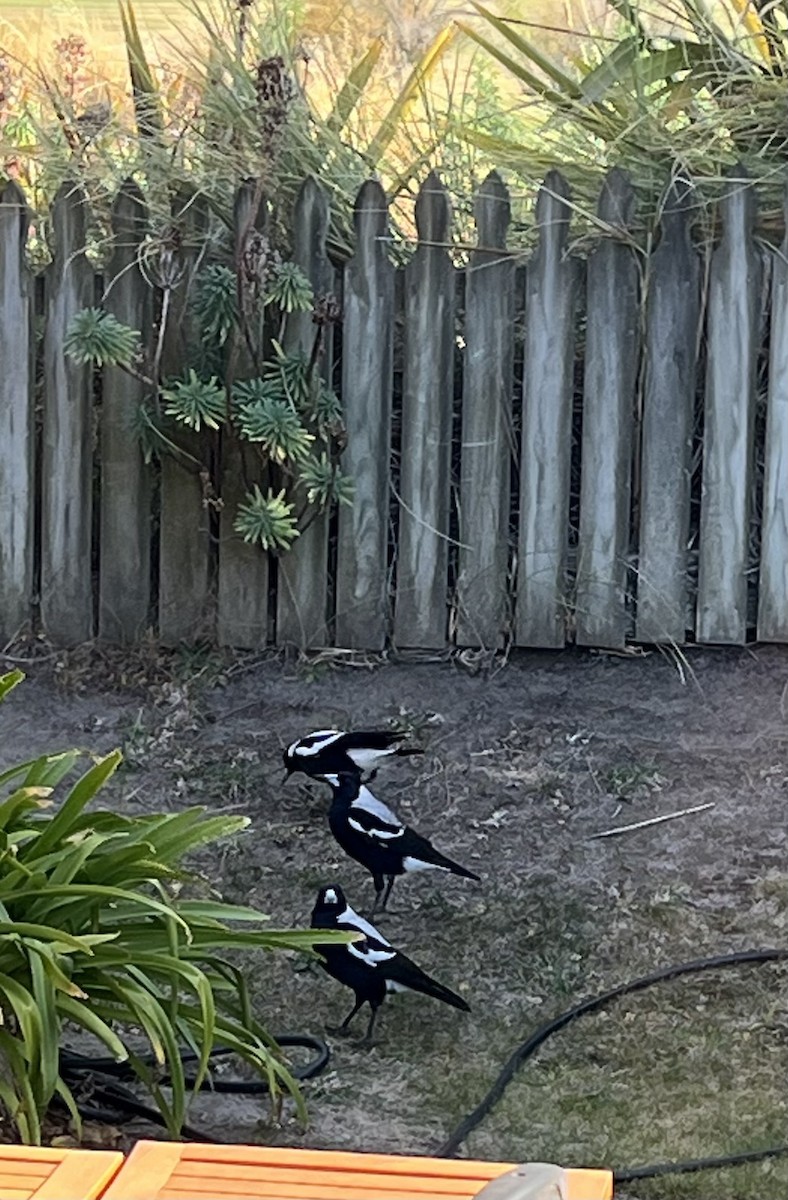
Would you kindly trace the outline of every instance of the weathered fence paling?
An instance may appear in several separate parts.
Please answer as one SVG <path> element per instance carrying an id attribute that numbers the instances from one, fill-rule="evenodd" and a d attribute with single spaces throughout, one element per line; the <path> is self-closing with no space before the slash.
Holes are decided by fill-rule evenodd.
<path id="1" fill-rule="evenodd" d="M 749 553 L 751 479 L 761 267 L 753 236 L 756 199 L 743 167 L 734 167 L 727 193 L 720 204 L 723 225 L 722 240 L 712 255 L 708 305 L 708 360 L 706 386 L 697 617 L 697 637 L 704 642 L 745 643 L 747 634 L 747 572 Z"/>
<path id="2" fill-rule="evenodd" d="M 151 473 L 143 458 L 130 415 L 145 400 L 145 383 L 117 367 L 105 366 L 103 374 L 101 428 L 101 498 L 100 517 L 99 636 L 109 642 L 132 643 L 140 639 L 148 622 L 150 602 L 151 508 Z M 106 272 L 105 308 L 124 324 L 142 333 L 150 341 L 152 295 L 138 265 L 139 252 L 147 230 L 147 212 L 141 191 L 134 181 L 125 181 L 113 206 L 114 251 Z"/>
<path id="3" fill-rule="evenodd" d="M 182 641 L 193 641 L 208 634 L 213 628 L 213 599 L 210 588 L 210 516 L 205 504 L 205 480 L 200 476 L 210 469 L 210 463 L 202 463 L 202 443 L 197 435 L 184 428 L 179 434 L 179 443 L 191 458 L 163 456 L 161 463 L 161 507 L 159 573 L 159 634 L 164 645 L 174 645 Z M 200 239 L 207 222 L 207 208 L 203 200 L 183 191 L 174 201 L 173 212 L 182 240 L 181 256 L 173 264 L 179 272 L 172 280 L 172 287 L 164 289 L 163 300 L 169 303 L 164 335 L 162 371 L 166 378 L 179 378 L 189 369 L 188 343 L 195 319 L 192 313 L 196 271 L 200 255 Z M 161 265 L 162 273 L 170 270 L 166 258 Z"/>
<path id="4" fill-rule="evenodd" d="M 614 168 L 604 182 L 598 206 L 599 222 L 624 236 L 603 238 L 590 255 L 587 274 L 587 316 L 576 615 L 576 637 L 579 645 L 623 647 L 627 631 L 627 557 L 629 549 L 630 494 L 636 387 L 639 357 L 639 313 L 638 304 L 639 270 L 634 251 L 624 240 L 634 218 L 634 192 L 626 173 Z"/>
<path id="5" fill-rule="evenodd" d="M 356 251 L 345 272 L 342 374 L 343 403 L 348 445 L 343 455 L 343 467 L 356 483 L 353 504 L 340 506 L 336 594 L 336 629 L 337 645 L 378 651 L 385 645 L 387 618 L 390 423 L 391 419 L 394 294 L 394 271 L 387 254 L 388 218 L 386 197 L 380 184 L 371 180 L 362 187 L 355 208 Z"/>
<path id="6" fill-rule="evenodd" d="M 447 249 L 450 233 L 451 207 L 447 191 L 435 173 L 431 173 L 420 191 L 414 211 L 419 245 L 405 271 L 404 352 L 399 529 L 394 640 L 399 647 L 444 648 L 447 638 L 447 607 L 451 442 L 454 393 L 455 317 L 455 270 Z"/>
<path id="7" fill-rule="evenodd" d="M 76 184 L 66 182 L 61 186 L 53 204 L 52 220 L 56 251 L 46 276 L 46 316 L 43 353 L 44 376 L 42 490 L 41 616 L 45 628 L 55 642 L 68 645 L 80 643 L 93 637 L 92 538 L 93 449 L 92 370 L 68 357 L 63 343 L 75 313 L 93 304 L 95 276 L 83 250 L 86 244 L 86 196 Z"/>
<path id="8" fill-rule="evenodd" d="M 329 512 L 305 514 L 309 523 L 295 542 L 291 551 L 280 559 L 277 599 L 277 640 L 279 644 L 293 644 L 301 649 L 322 647 L 329 641 L 327 614 Z M 324 191 L 312 177 L 304 181 L 296 200 L 293 233 L 293 259 L 302 269 L 312 284 L 316 299 L 333 293 L 335 272 L 326 251 L 329 216 L 328 202 Z M 310 357 L 318 330 L 309 313 L 300 313 L 288 318 L 285 347 L 288 352 L 300 351 Z M 333 363 L 331 333 L 329 326 L 325 331 L 320 368 L 323 379 L 330 383 Z"/>
<path id="9" fill-rule="evenodd" d="M 0 646 L 4 645 L 28 623 L 32 585 L 33 556 L 34 470 L 32 281 L 25 267 L 24 249 L 28 219 L 27 204 L 21 191 L 12 181 L 0 191 L 0 296 L 2 300 L 0 319 L 0 518 Z"/>
<path id="10" fill-rule="evenodd" d="M 637 636 L 642 641 L 683 643 L 687 624 L 687 572 L 692 454 L 700 312 L 700 262 L 691 238 L 692 198 L 688 181 L 679 177 L 672 182 L 663 203 L 659 242 L 648 264 L 645 319 L 645 371 L 640 469 L 641 491 L 637 594 Z"/>
<path id="11" fill-rule="evenodd" d="M 259 473 L 252 448 L 243 444 L 233 431 L 225 426 L 221 431 L 220 491 L 222 506 L 219 516 L 219 554 L 217 596 L 217 633 L 220 644 L 250 649 L 264 648 L 268 640 L 269 558 L 259 547 L 246 543 L 233 527 L 237 509 L 253 483 L 259 483 Z M 266 228 L 267 212 L 261 189 L 253 179 L 240 187 L 236 196 L 234 212 L 235 245 L 237 265 L 257 230 Z M 255 374 L 244 342 L 238 339 L 233 347 L 233 381 L 237 382 Z"/>
<path id="12" fill-rule="evenodd" d="M 772 256 L 772 301 L 767 419 L 765 446 L 765 469 L 760 564 L 760 583 L 757 633 L 759 640 L 788 642 L 788 187 L 786 190 L 784 204 L 787 231 L 779 251 Z"/>
<path id="13" fill-rule="evenodd" d="M 526 284 L 522 435 L 516 622 L 516 641 L 523 646 L 562 647 L 566 640 L 566 580 L 574 376 L 575 315 L 580 264 L 566 253 L 571 214 L 569 185 L 557 171 L 549 172 L 537 198 L 536 221 L 539 234 L 538 249 L 526 268 Z"/>
<path id="14" fill-rule="evenodd" d="M 128 643 L 141 636 L 158 605 L 159 637 L 167 646 L 209 635 L 230 646 L 260 648 L 271 640 L 305 649 L 326 645 L 380 651 L 387 646 L 441 650 L 450 645 L 560 647 L 573 633 L 581 645 L 621 647 L 632 632 L 642 641 L 744 642 L 758 586 L 758 636 L 788 642 L 788 234 L 773 256 L 769 361 L 762 395 L 756 395 L 756 369 L 763 333 L 761 253 L 754 238 L 755 190 L 741 168 L 733 170 L 721 205 L 722 239 L 712 254 L 707 308 L 702 310 L 700 260 L 693 243 L 694 187 L 679 177 L 668 185 L 653 251 L 633 220 L 633 188 L 620 170 L 607 176 L 598 205 L 599 233 L 585 269 L 585 338 L 579 310 L 584 264 L 572 247 L 570 190 L 560 173 L 548 172 L 536 205 L 537 245 L 525 268 L 524 293 L 508 242 L 510 193 L 494 171 L 475 197 L 476 241 L 465 270 L 464 305 L 457 307 L 450 199 L 436 174 L 428 176 L 416 201 L 416 253 L 403 269 L 390 261 L 387 198 L 378 182 L 365 183 L 355 203 L 355 254 L 344 269 L 341 392 L 348 438 L 342 465 L 355 484 L 354 502 L 337 508 L 337 571 L 330 565 L 329 516 L 312 521 L 271 577 L 269 556 L 234 532 L 236 512 L 251 484 L 270 484 L 261 459 L 225 428 L 204 438 L 179 428 L 186 455 L 161 457 L 159 490 L 134 438 L 131 418 L 148 385 L 113 367 L 103 369 L 101 407 L 94 411 L 94 372 L 65 354 L 65 336 L 75 312 L 93 304 L 97 277 L 85 254 L 86 198 L 73 184 L 63 185 L 53 209 L 54 259 L 46 274 L 41 397 L 41 463 L 35 464 L 33 277 L 23 257 L 28 218 L 23 195 L 11 183 L 0 196 L 0 645 L 33 619 L 59 645 L 100 637 Z M 184 192 L 174 204 L 178 236 L 139 257 L 146 234 L 144 200 L 135 184 L 125 183 L 113 208 L 114 250 L 103 276 L 106 306 L 120 321 L 158 338 L 149 314 L 165 309 L 161 376 L 174 378 L 200 363 L 189 355 L 196 278 L 206 254 L 207 205 Z M 294 212 L 292 255 L 320 296 L 337 290 L 337 274 L 325 251 L 330 215 L 325 191 L 311 178 L 300 189 Z M 261 184 L 249 180 L 236 194 L 236 262 L 248 232 L 266 225 Z M 394 346 L 402 347 L 402 404 L 398 491 L 390 485 Z M 286 321 L 286 348 L 311 354 L 318 328 L 309 312 Z M 523 338 L 522 433 L 515 476 L 514 347 Z M 231 383 L 257 373 L 242 338 L 229 350 Z M 580 483 L 576 580 L 568 569 L 579 455 Z M 459 464 L 458 545 L 452 548 L 451 463 Z M 755 456 L 765 462 L 761 528 L 753 505 Z M 692 490 L 694 439 L 703 449 L 700 507 Z M 92 521 L 96 433 L 101 471 L 98 521 Z M 319 365 L 324 380 L 333 380 L 332 339 L 326 336 Z M 766 404 L 765 443 L 756 447 L 755 399 Z M 699 346 L 707 358 L 703 414 L 697 400 Z M 160 529 L 158 591 L 150 567 L 152 530 Z M 463 410 L 460 444 L 451 444 L 458 397 Z M 36 543 L 33 515 L 38 505 L 42 537 Z M 269 625 L 269 600 L 276 603 L 276 626 Z M 456 594 L 448 585 L 456 553 Z"/>
<path id="15" fill-rule="evenodd" d="M 505 247 L 510 218 L 509 193 L 497 172 L 492 172 L 481 186 L 474 209 L 479 247 L 472 252 L 466 278 L 464 372 L 461 456 L 457 638 L 462 644 L 496 650 L 502 638 L 507 603 L 508 532 L 510 469 L 513 447 L 512 419 L 514 278 L 514 261 Z"/>

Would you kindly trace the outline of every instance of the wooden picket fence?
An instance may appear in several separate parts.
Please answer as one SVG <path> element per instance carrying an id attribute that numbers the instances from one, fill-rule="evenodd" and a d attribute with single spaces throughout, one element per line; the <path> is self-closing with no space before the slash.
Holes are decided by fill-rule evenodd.
<path id="1" fill-rule="evenodd" d="M 210 636 L 227 645 L 446 650 L 449 646 L 620 647 L 627 641 L 732 643 L 788 640 L 788 243 L 768 249 L 755 239 L 756 191 L 741 170 L 732 173 L 719 206 L 720 238 L 708 257 L 693 244 L 693 191 L 679 179 L 668 186 L 654 248 L 638 243 L 631 183 L 616 169 L 604 180 L 598 204 L 599 237 L 583 259 L 572 246 L 570 190 L 559 172 L 548 173 L 536 202 L 537 249 L 527 259 L 507 249 L 510 194 L 493 172 L 475 197 L 477 241 L 460 267 L 451 252 L 451 199 L 435 174 L 423 184 L 415 208 L 418 247 L 404 269 L 391 265 L 386 197 L 376 181 L 363 185 L 355 207 L 355 254 L 338 265 L 326 253 L 329 206 L 319 183 L 305 180 L 294 212 L 293 254 L 318 291 L 340 295 L 344 317 L 333 349 L 347 429 L 344 466 L 355 482 L 355 502 L 317 520 L 276 564 L 234 535 L 231 521 L 242 490 L 236 449 L 226 446 L 218 477 L 224 509 L 213 537 L 199 479 L 168 458 L 156 473 L 143 462 L 128 416 L 142 398 L 141 384 L 114 367 L 100 377 L 63 354 L 68 323 L 104 287 L 84 253 L 86 208 L 78 188 L 63 186 L 53 207 L 54 257 L 41 286 L 25 266 L 25 197 L 9 182 L 0 201 L 0 646 L 35 621 L 57 645 L 99 638 L 132 644 L 154 626 L 165 645 Z M 119 192 L 113 211 L 114 253 L 106 271 L 108 308 L 133 327 L 149 328 L 154 295 L 137 259 L 147 230 L 143 197 L 131 182 Z M 180 284 L 163 349 L 166 372 L 181 372 L 194 241 L 183 240 Z M 248 223 L 252 190 L 239 189 L 236 220 Z M 309 344 L 309 314 L 291 332 L 291 346 Z M 41 346 L 34 336 L 35 311 L 44 319 Z"/>

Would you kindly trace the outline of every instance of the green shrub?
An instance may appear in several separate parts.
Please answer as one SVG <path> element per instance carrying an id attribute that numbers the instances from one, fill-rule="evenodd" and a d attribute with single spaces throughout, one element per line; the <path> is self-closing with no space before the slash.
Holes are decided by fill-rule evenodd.
<path id="1" fill-rule="evenodd" d="M 189 852 L 238 832 L 249 823 L 245 816 L 210 816 L 200 807 L 166 815 L 126 816 L 105 809 L 87 808 L 122 760 L 119 750 L 93 760 L 53 809 L 53 796 L 85 756 L 75 750 L 26 761 L 0 772 L 0 1103 L 24 1142 L 40 1143 L 43 1117 L 57 1095 L 80 1125 L 75 1100 L 60 1073 L 60 1049 L 69 1026 L 97 1040 L 118 1061 L 127 1061 L 159 1108 L 171 1136 L 179 1135 L 190 1094 L 181 1059 L 184 1050 L 198 1055 L 195 1088 L 206 1078 L 212 1048 L 226 1046 L 268 1080 L 272 1095 L 290 1093 L 303 1117 L 303 1100 L 271 1037 L 251 1011 L 241 971 L 226 957 L 236 950 L 310 949 L 317 935 L 310 930 L 264 930 L 265 914 L 215 900 L 181 864 Z M 23 679 L 21 671 L 0 676 L 0 700 Z M 159 1081 L 166 1078 L 168 1095 Z"/>

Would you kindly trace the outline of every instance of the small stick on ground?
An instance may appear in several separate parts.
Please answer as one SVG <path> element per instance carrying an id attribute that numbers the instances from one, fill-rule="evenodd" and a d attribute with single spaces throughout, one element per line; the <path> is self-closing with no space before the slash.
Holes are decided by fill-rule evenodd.
<path id="1" fill-rule="evenodd" d="M 623 826 L 610 829 L 591 835 L 589 840 L 605 838 L 640 829 L 703 811 L 714 807 L 714 801 L 690 807 L 673 813 L 661 815 L 656 817 Z"/>

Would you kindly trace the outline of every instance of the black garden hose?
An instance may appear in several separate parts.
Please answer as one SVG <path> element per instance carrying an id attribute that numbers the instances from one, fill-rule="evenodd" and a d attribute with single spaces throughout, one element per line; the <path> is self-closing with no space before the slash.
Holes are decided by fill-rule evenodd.
<path id="1" fill-rule="evenodd" d="M 114 1123 L 134 1117 L 141 1117 L 160 1126 L 165 1126 L 165 1121 L 157 1109 L 144 1103 L 124 1084 L 138 1078 L 127 1061 L 119 1062 L 110 1057 L 95 1057 L 64 1049 L 60 1056 L 61 1075 L 76 1096 L 81 1092 L 89 1093 L 89 1098 L 77 1102 L 78 1112 L 85 1119 Z M 291 1075 L 299 1081 L 313 1078 L 322 1072 L 330 1062 L 330 1049 L 324 1040 L 310 1034 L 291 1033 L 274 1036 L 278 1047 L 299 1047 L 313 1050 L 313 1056 L 306 1064 L 289 1068 Z M 253 1095 L 268 1093 L 269 1087 L 266 1079 L 203 1079 L 200 1089 L 224 1094 Z M 188 1140 L 214 1143 L 219 1140 L 198 1129 L 183 1124 L 181 1134 Z M 198 1054 L 186 1050 L 180 1058 L 184 1065 L 197 1061 Z M 210 1053 L 212 1059 L 233 1054 L 229 1048 L 217 1048 Z M 193 1087 L 196 1081 L 194 1076 L 186 1077 L 187 1086 Z M 142 1059 L 147 1065 L 154 1066 L 153 1057 Z M 166 1086 L 167 1080 L 165 1076 L 159 1081 Z"/>
<path id="2" fill-rule="evenodd" d="M 597 1012 L 622 997 L 677 978 L 710 970 L 716 970 L 788 960 L 788 949 L 762 949 L 744 951 L 673 965 L 620 985 L 604 993 L 584 1001 L 542 1025 L 515 1050 L 502 1068 L 486 1095 L 473 1111 L 464 1118 L 437 1152 L 438 1157 L 454 1157 L 460 1146 L 500 1100 L 517 1073 L 549 1038 L 582 1016 Z M 613 1170 L 614 1183 L 623 1183 L 646 1178 L 733 1166 L 788 1155 L 788 1144 L 719 1157 Z"/>

